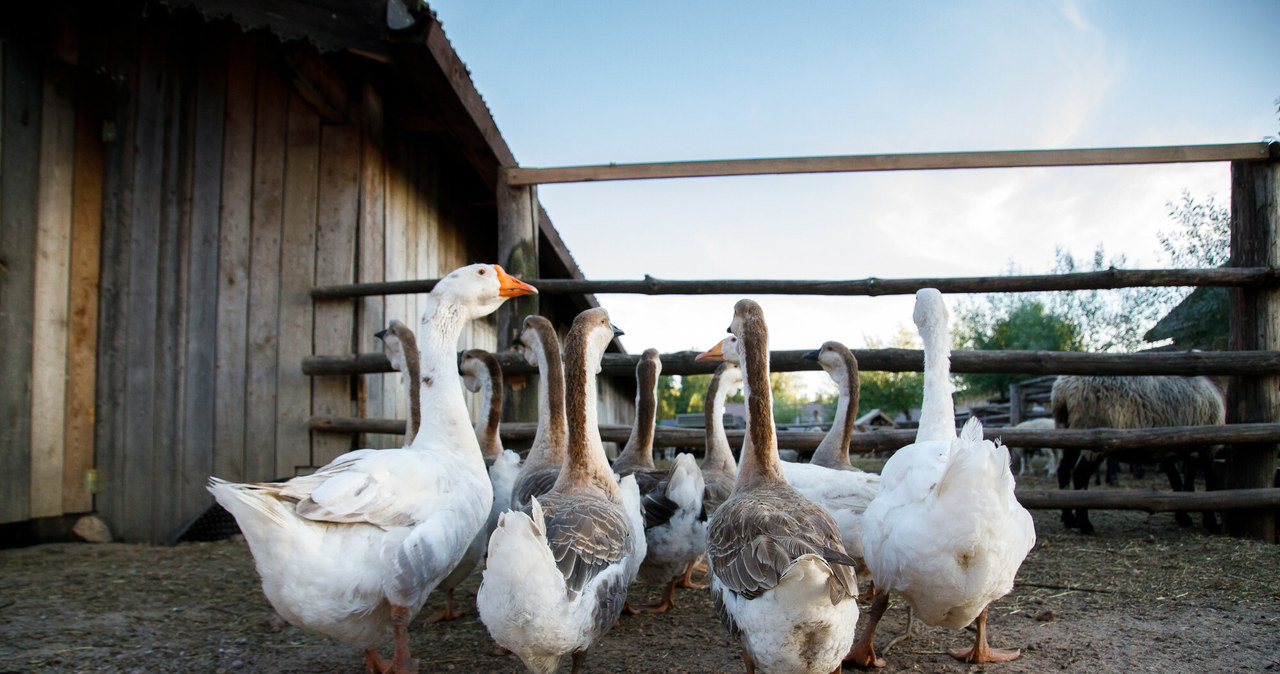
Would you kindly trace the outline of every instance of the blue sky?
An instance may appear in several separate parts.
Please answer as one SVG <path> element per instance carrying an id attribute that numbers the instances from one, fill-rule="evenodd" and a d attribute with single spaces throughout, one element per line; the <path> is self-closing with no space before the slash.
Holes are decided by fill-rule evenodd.
<path id="1" fill-rule="evenodd" d="M 451 0 L 430 2 L 522 167 L 731 158 L 1251 142 L 1280 131 L 1274 100 L 1280 95 L 1280 3 L 1274 0 L 1207 2 L 1154 1 L 982 2 L 528 2 L 516 0 Z M 1100 242 L 1136 267 L 1161 266 L 1157 233 L 1173 229 L 1165 207 L 1182 193 L 1228 199 L 1227 164 L 1141 167 L 1018 169 L 686 179 L 540 186 L 539 197 L 587 278 L 838 278 L 996 275 L 1013 263 L 1029 273 L 1049 270 L 1056 245 L 1086 258 Z M 761 296 L 775 349 L 814 348 L 828 338 L 859 348 L 910 325 L 912 298 L 821 298 Z M 602 295 L 629 351 L 707 349 L 722 335 L 737 296 L 661 297 Z"/>

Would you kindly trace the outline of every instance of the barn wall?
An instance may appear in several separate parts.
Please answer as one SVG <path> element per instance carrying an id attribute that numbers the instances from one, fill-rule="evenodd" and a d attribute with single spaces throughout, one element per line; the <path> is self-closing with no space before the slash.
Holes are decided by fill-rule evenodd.
<path id="1" fill-rule="evenodd" d="M 386 121 L 379 92 L 368 83 L 346 80 L 347 111 L 317 111 L 291 79 L 290 48 L 266 33 L 245 34 L 231 23 L 159 10 L 131 12 L 77 4 L 30 30 L 28 39 L 0 42 L 0 255 L 0 338 L 5 345 L 0 410 L 11 423 L 0 424 L 0 522 L 97 510 L 122 540 L 159 542 L 212 502 L 203 487 L 210 474 L 232 480 L 269 480 L 306 471 L 355 446 L 399 446 L 401 437 L 311 433 L 306 422 L 314 414 L 403 416 L 405 396 L 395 376 L 306 377 L 299 367 L 303 355 L 376 351 L 373 334 L 394 317 L 416 327 L 424 304 L 419 295 L 312 303 L 308 292 L 314 285 L 433 277 L 491 254 L 493 224 L 453 183 L 474 171 L 434 133 L 405 131 Z M 462 347 L 495 348 L 496 327 L 480 320 L 465 333 Z M 97 468 L 97 498 L 87 491 L 86 471 Z"/>

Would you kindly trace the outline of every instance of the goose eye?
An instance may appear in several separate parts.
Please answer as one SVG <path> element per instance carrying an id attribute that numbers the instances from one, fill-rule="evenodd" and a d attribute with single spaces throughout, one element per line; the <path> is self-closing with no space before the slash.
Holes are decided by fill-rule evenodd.
<path id="1" fill-rule="evenodd" d="M 478 275 L 483 276 L 485 275 L 487 270 L 481 267 L 478 271 Z"/>

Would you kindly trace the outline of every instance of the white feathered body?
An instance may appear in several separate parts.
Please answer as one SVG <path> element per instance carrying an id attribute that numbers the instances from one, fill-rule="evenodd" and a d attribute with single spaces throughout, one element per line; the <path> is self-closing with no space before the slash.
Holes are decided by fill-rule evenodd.
<path id="1" fill-rule="evenodd" d="M 775 587 L 752 599 L 748 599 L 726 589 L 712 571 L 712 593 L 721 597 L 724 607 L 739 631 L 742 644 L 753 660 L 757 671 L 763 674 L 815 674 L 831 672 L 837 668 L 853 642 L 859 611 L 856 601 L 851 597 L 832 605 L 829 586 L 831 567 L 817 554 L 805 554 L 795 559 L 786 569 Z"/>
<path id="2" fill-rule="evenodd" d="M 884 466 L 880 493 L 863 515 L 863 553 L 878 589 L 894 590 L 905 596 L 927 624 L 959 629 L 971 623 L 988 603 L 1010 592 L 1019 566 L 1036 541 L 1031 515 L 1016 501 L 1007 448 L 982 438 L 982 425 L 975 419 L 969 420 L 959 439 L 922 441 L 898 450 Z"/>
<path id="3" fill-rule="evenodd" d="M 666 485 L 665 496 L 677 505 L 677 510 L 667 522 L 645 530 L 644 536 L 647 540 L 647 552 L 639 571 L 639 579 L 646 584 L 665 584 L 684 572 L 687 565 L 705 552 L 707 540 L 707 521 L 702 518 L 702 502 L 705 484 L 701 471 L 691 453 L 681 453 L 676 456 Z"/>
<path id="4" fill-rule="evenodd" d="M 489 554 L 477 598 L 479 614 L 495 641 L 514 652 L 535 672 L 554 672 L 563 655 L 586 650 L 600 635 L 600 594 L 621 582 L 623 589 L 634 580 L 639 561 L 646 553 L 639 493 L 634 478 L 629 476 L 620 480 L 621 506 L 631 527 L 631 547 L 624 559 L 597 574 L 577 593 L 570 592 L 546 537 L 546 527 L 541 507 L 531 502 L 533 517 L 519 510 L 509 510 L 501 515 L 489 542 Z M 605 620 L 610 626 L 618 617 L 614 616 Z M 617 601 L 617 611 L 621 611 L 622 601 Z"/>
<path id="5" fill-rule="evenodd" d="M 859 562 L 863 561 L 862 544 L 862 519 L 867 508 L 879 492 L 881 483 L 881 475 L 862 471 L 833 469 L 808 463 L 798 463 L 783 461 L 782 465 L 787 482 L 808 499 L 823 507 L 834 519 L 839 529 L 846 553 Z"/>
<path id="6" fill-rule="evenodd" d="M 281 616 L 291 623 L 362 648 L 375 649 L 390 637 L 389 605 L 405 606 L 415 615 L 432 589 L 452 570 L 483 523 L 492 503 L 492 489 L 479 455 L 428 447 L 353 451 L 338 457 L 315 473 L 278 484 L 234 484 L 211 477 L 209 492 L 235 517 L 253 555 L 266 597 Z"/>
<path id="7" fill-rule="evenodd" d="M 441 589 L 453 589 L 459 586 L 472 572 L 484 557 L 489 537 L 496 527 L 500 515 L 510 508 L 512 487 L 520 467 L 520 455 L 511 450 L 503 450 L 488 468 L 488 474 L 493 494 L 493 501 L 485 524 L 472 540 L 458 565 L 438 584 Z"/>

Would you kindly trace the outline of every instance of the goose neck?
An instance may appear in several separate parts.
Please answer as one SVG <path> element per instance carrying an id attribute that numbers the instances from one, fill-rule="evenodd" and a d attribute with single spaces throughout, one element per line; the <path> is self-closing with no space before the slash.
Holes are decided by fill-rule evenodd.
<path id="1" fill-rule="evenodd" d="M 756 330 L 748 329 L 738 338 L 742 345 L 742 358 L 741 367 L 743 371 L 747 418 L 747 437 L 742 454 L 742 461 L 735 486 L 736 491 L 785 482 L 777 449 L 776 429 L 773 422 L 767 337 Z"/>
<path id="2" fill-rule="evenodd" d="M 538 396 L 538 424 L 531 446 L 528 460 L 531 465 L 561 465 L 564 459 L 567 440 L 564 366 L 558 350 L 551 346 L 545 346 L 539 350 L 537 359 L 540 376 Z"/>
<path id="3" fill-rule="evenodd" d="M 834 376 L 838 386 L 839 396 L 831 428 L 814 453 L 810 463 L 831 468 L 848 467 L 852 465 L 849 459 L 849 451 L 859 396 L 858 377 L 844 372 L 843 376 Z"/>
<path id="4" fill-rule="evenodd" d="M 602 355 L 602 349 L 592 348 L 584 342 L 583 336 L 571 333 L 565 347 L 565 374 L 566 412 L 568 436 L 564 468 L 557 479 L 554 489 L 561 492 L 572 491 L 593 491 L 602 492 L 613 501 L 620 502 L 620 494 L 600 439 L 597 412 L 597 398 L 598 392 L 595 369 Z"/>
<path id="5" fill-rule="evenodd" d="M 737 466 L 730 447 L 724 425 L 724 409 L 728 391 L 723 375 L 726 368 L 722 367 L 712 378 L 707 394 L 707 403 L 704 409 L 704 424 L 707 447 L 702 466 L 706 470 L 736 471 Z"/>
<path id="6" fill-rule="evenodd" d="M 479 441 L 482 455 L 486 457 L 496 457 L 503 451 L 499 433 L 503 402 L 503 391 L 492 376 L 480 376 L 481 391 L 480 389 L 481 401 L 474 430 Z"/>
<path id="7" fill-rule="evenodd" d="M 950 351 L 949 334 L 945 325 L 940 326 L 931 323 L 921 328 L 924 356 L 924 387 L 917 441 L 954 439 L 956 435 L 954 405 L 950 375 Z"/>
<path id="8" fill-rule="evenodd" d="M 463 450 L 474 448 L 479 459 L 478 444 L 461 390 L 462 383 L 457 367 L 457 343 L 466 320 L 462 308 L 451 304 L 438 302 L 431 298 L 421 324 L 418 340 L 420 355 L 420 371 L 418 380 L 419 404 L 422 410 L 431 410 L 431 434 L 447 440 L 441 444 L 448 447 Z M 424 443 L 424 428 L 420 428 L 412 445 L 421 447 Z"/>

